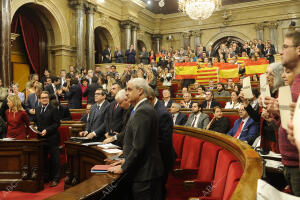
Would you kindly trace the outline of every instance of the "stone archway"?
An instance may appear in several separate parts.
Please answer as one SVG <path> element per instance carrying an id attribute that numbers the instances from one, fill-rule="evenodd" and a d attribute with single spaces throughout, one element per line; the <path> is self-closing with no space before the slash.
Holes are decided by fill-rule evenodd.
<path id="1" fill-rule="evenodd" d="M 144 46 L 146 47 L 147 51 L 150 51 L 151 50 L 151 46 L 152 42 L 149 38 L 151 37 L 148 38 L 146 37 L 144 32 L 138 32 L 137 37 L 137 41 L 139 41 L 143 42 Z"/>
<path id="2" fill-rule="evenodd" d="M 71 64 L 72 53 L 71 49 L 73 48 L 71 46 L 69 26 L 65 17 L 59 7 L 51 1 L 22 0 L 24 1 L 12 1 L 11 6 L 11 18 L 13 18 L 18 9 L 19 9 L 23 6 L 27 6 L 34 10 L 45 28 L 46 33 L 48 42 L 47 47 L 48 63 L 46 67 L 55 73 L 58 73 L 61 68 L 64 68 Z M 66 57 L 61 55 L 66 55 L 70 57 L 67 60 Z"/>
<path id="3" fill-rule="evenodd" d="M 214 44 L 219 40 L 226 37 L 233 37 L 241 39 L 243 41 L 251 40 L 248 37 L 242 33 L 236 31 L 232 31 L 228 30 L 230 31 L 226 31 L 218 33 L 211 38 L 207 43 L 206 46 L 209 47 L 207 46 L 212 46 Z"/>
<path id="4" fill-rule="evenodd" d="M 102 54 L 104 50 L 105 49 L 109 47 L 110 47 L 112 56 L 116 47 L 113 41 L 112 35 L 110 33 L 106 28 L 102 27 L 98 27 L 94 30 L 95 40 L 95 63 L 97 64 L 102 63 L 103 57 L 102 59 Z"/>

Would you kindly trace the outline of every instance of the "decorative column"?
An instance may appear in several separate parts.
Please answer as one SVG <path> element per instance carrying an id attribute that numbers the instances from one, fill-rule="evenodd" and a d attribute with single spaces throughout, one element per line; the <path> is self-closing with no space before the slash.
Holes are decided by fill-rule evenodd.
<path id="1" fill-rule="evenodd" d="M 123 28 L 125 33 L 125 37 L 124 40 L 125 50 L 129 49 L 131 42 L 131 22 L 129 21 L 122 21 L 120 24 L 121 28 Z"/>
<path id="2" fill-rule="evenodd" d="M 162 35 L 158 34 L 154 34 L 156 35 L 152 35 L 153 43 L 154 43 L 156 48 L 155 47 L 155 52 L 159 53 L 160 51 L 160 45 L 162 37 Z"/>
<path id="3" fill-rule="evenodd" d="M 196 32 L 194 32 L 195 37 L 194 38 L 195 48 L 194 48 L 196 52 L 197 48 L 198 47 L 199 47 L 201 43 L 201 38 L 202 32 L 200 31 Z"/>
<path id="4" fill-rule="evenodd" d="M 83 48 L 83 31 L 84 9 L 84 5 L 83 0 L 73 0 L 69 3 L 75 8 L 76 12 L 76 47 L 77 51 L 76 62 L 76 66 L 77 68 L 81 68 L 83 65 L 83 57 L 84 53 Z"/>
<path id="5" fill-rule="evenodd" d="M 131 37 L 132 41 L 131 44 L 133 44 L 135 50 L 137 50 L 137 33 L 138 25 L 137 24 L 133 24 L 131 27 Z"/>
<path id="6" fill-rule="evenodd" d="M 189 45 L 190 47 L 190 33 L 183 33 L 183 46 L 185 50 L 186 50 Z"/>
<path id="7" fill-rule="evenodd" d="M 1 59 L 0 64 L 0 77 L 4 86 L 8 87 L 12 81 L 12 77 L 11 56 L 11 0 L 0 0 L 0 8 L 1 12 L 0 19 L 0 33 L 1 31 L 0 38 L 0 47 L 1 45 L 0 52 Z"/>
<path id="8" fill-rule="evenodd" d="M 262 40 L 263 42 L 264 38 L 264 24 L 262 23 L 258 23 L 260 24 L 256 24 L 255 26 L 257 37 L 257 39 Z"/>
<path id="9" fill-rule="evenodd" d="M 277 35 L 278 22 L 270 22 L 268 25 L 270 32 L 270 36 L 271 44 L 273 44 L 275 48 L 276 52 L 278 52 L 278 33 Z"/>
<path id="10" fill-rule="evenodd" d="M 86 9 L 87 17 L 86 15 L 87 20 L 86 37 L 86 43 L 87 55 L 86 57 L 87 69 L 93 69 L 95 63 L 94 52 L 94 13 L 96 10 L 96 5 L 89 3 L 87 3 L 86 5 Z"/>

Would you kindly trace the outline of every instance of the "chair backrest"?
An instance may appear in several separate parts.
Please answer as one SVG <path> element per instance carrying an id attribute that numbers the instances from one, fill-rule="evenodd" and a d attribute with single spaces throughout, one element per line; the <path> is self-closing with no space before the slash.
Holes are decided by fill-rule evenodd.
<path id="1" fill-rule="evenodd" d="M 72 121 L 80 121 L 81 117 L 82 117 L 83 113 L 73 113 L 71 112 Z"/>
<path id="2" fill-rule="evenodd" d="M 226 182 L 225 184 L 225 188 L 223 198 L 223 200 L 229 200 L 233 193 L 243 173 L 243 169 L 240 163 L 238 162 L 234 162 L 230 165 L 229 169 Z"/>
<path id="3" fill-rule="evenodd" d="M 215 173 L 212 188 L 211 197 L 222 199 L 224 192 L 226 182 L 229 168 L 231 164 L 232 163 L 237 161 L 237 159 L 232 154 L 225 150 L 221 150 L 219 153 L 217 161 Z"/>
<path id="4" fill-rule="evenodd" d="M 182 154 L 183 146 L 185 135 L 174 133 L 173 134 L 173 146 L 177 156 L 177 159 L 181 159 L 182 158 Z"/>
<path id="5" fill-rule="evenodd" d="M 233 126 L 235 121 L 241 117 L 238 115 L 227 115 L 223 113 L 223 116 L 228 118 L 229 120 L 230 126 L 230 130 Z"/>
<path id="6" fill-rule="evenodd" d="M 197 180 L 204 182 L 211 182 L 213 179 L 215 171 L 216 165 L 217 160 L 219 152 L 221 149 L 221 147 L 209 142 L 204 142 L 202 148 L 200 159 L 200 165 L 198 171 Z"/>
<path id="7" fill-rule="evenodd" d="M 202 145 L 204 141 L 198 138 L 193 137 L 189 136 L 186 136 L 184 142 L 183 146 L 182 157 L 180 165 L 181 170 L 182 169 L 198 169 Z"/>

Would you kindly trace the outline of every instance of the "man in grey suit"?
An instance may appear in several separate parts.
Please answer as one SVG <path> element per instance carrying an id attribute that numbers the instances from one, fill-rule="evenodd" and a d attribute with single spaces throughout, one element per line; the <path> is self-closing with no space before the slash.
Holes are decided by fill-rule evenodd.
<path id="1" fill-rule="evenodd" d="M 90 139 L 91 139 L 97 136 L 97 138 L 101 141 L 106 138 L 105 137 L 105 124 L 104 122 L 106 113 L 109 106 L 110 105 L 108 101 L 106 101 L 106 97 L 107 95 L 106 91 L 101 88 L 100 88 L 95 91 L 95 102 L 96 102 L 92 107 L 91 109 L 89 118 L 86 125 L 86 130 L 79 133 L 80 136 L 85 136 Z"/>
<path id="2" fill-rule="evenodd" d="M 200 128 L 205 129 L 207 126 L 210 120 L 208 115 L 202 112 L 202 108 L 200 103 L 198 102 L 194 102 L 192 105 L 192 112 L 193 112 L 189 117 L 185 125 L 186 126 L 197 128 Z"/>
<path id="3" fill-rule="evenodd" d="M 142 52 L 140 54 L 140 63 L 146 64 L 150 63 L 147 61 L 149 60 L 149 56 L 148 52 L 147 52 L 145 47 L 142 47 Z"/>
<path id="4" fill-rule="evenodd" d="M 121 174 L 123 173 L 128 175 L 131 187 L 132 199 L 137 200 L 157 200 L 161 198 L 161 187 L 162 182 L 161 178 L 163 173 L 163 166 L 159 150 L 158 139 L 159 135 L 158 131 L 159 127 L 157 115 L 152 105 L 147 101 L 147 93 L 148 85 L 146 80 L 141 78 L 134 78 L 127 83 L 127 91 L 126 93 L 130 102 L 134 107 L 125 129 L 126 132 L 124 138 L 123 150 L 124 160 L 114 163 L 114 166 L 108 169 L 111 172 Z"/>
<path id="5" fill-rule="evenodd" d="M 35 93 L 29 94 L 27 100 L 25 104 L 26 112 L 28 113 L 29 119 L 31 122 L 35 120 L 35 109 L 39 106 L 41 106 L 40 99 L 40 95 L 42 91 L 42 88 L 38 87 L 36 87 Z"/>

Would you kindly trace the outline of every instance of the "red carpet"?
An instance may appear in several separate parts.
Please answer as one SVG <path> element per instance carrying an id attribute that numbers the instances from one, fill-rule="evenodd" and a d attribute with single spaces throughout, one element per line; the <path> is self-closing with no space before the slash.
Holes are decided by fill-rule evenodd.
<path id="1" fill-rule="evenodd" d="M 49 187 L 50 183 L 44 185 L 44 190 L 41 191 L 37 193 L 27 193 L 15 191 L 10 192 L 4 191 L 0 191 L 0 200 L 41 200 L 56 194 L 63 191 L 64 189 L 64 179 L 61 179 L 57 187 Z"/>

